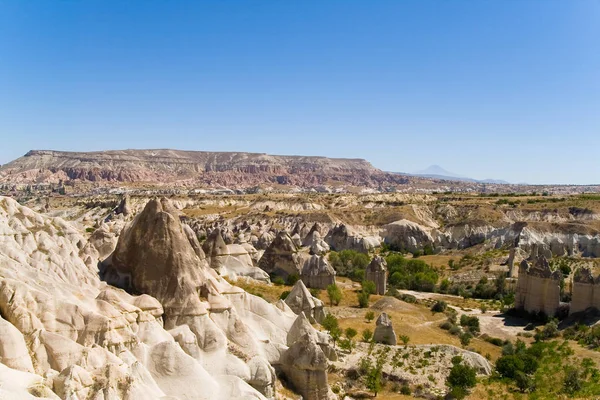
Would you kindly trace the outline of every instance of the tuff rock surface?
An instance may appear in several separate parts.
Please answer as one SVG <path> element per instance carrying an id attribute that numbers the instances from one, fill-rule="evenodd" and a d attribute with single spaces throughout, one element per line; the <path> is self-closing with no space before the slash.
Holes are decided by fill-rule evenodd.
<path id="1" fill-rule="evenodd" d="M 299 391 L 321 394 L 327 386 L 322 346 L 327 340 L 298 339 L 288 346 L 288 333 L 298 317 L 285 303 L 276 306 L 227 283 L 211 268 L 171 204 L 163 199 L 150 201 L 120 234 L 114 252 L 101 263 L 102 275 L 105 280 L 129 291 L 112 286 L 100 280 L 98 268 L 99 254 L 106 253 L 103 240 L 88 241 L 70 223 L 36 213 L 9 198 L 0 197 L 0 389 L 8 398 L 93 399 L 262 399 L 273 397 L 276 378 L 274 367 L 288 368 L 292 377 L 308 376 L 306 371 L 317 371 L 315 380 L 296 380 Z M 303 358 L 291 357 L 303 341 L 309 341 L 312 356 Z M 314 314 L 318 303 L 308 298 L 308 311 Z"/>
<path id="2" fill-rule="evenodd" d="M 335 271 L 328 262 L 326 258 L 318 255 L 313 255 L 306 260 L 302 269 L 300 277 L 301 279 L 308 288 L 313 288 L 326 289 L 328 285 L 335 284 L 335 277 L 336 273 Z"/>
<path id="3" fill-rule="evenodd" d="M 391 345 L 396 345 L 397 341 L 395 332 L 393 328 L 392 322 L 387 313 L 383 312 L 379 316 L 376 322 L 376 328 L 373 337 L 373 341 L 377 343 L 381 343 Z"/>

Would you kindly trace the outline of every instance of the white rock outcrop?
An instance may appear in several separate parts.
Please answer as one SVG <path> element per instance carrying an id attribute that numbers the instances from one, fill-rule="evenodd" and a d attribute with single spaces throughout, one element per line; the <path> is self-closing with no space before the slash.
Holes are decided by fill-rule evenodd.
<path id="1" fill-rule="evenodd" d="M 556 313 L 559 307 L 560 301 L 560 282 L 562 275 L 560 271 L 552 271 L 545 257 L 537 256 L 532 266 L 525 260 L 522 261 L 519 268 L 519 273 L 515 296 L 515 308 L 534 313 L 542 312 L 549 317 L 553 317 Z"/>
<path id="2" fill-rule="evenodd" d="M 99 280 L 97 266 L 98 260 L 85 238 L 66 221 L 36 213 L 9 198 L 0 197 L 0 359 L 0 385 L 3 397 L 23 399 L 38 397 L 69 399 L 264 399 L 273 397 L 276 378 L 274 367 L 284 365 L 289 353 L 288 334 L 297 316 L 286 306 L 274 306 L 229 284 L 216 274 L 197 253 L 187 231 L 166 201 L 153 200 L 127 226 L 120 236 L 115 250 L 102 266 L 104 279 L 142 295 L 135 296 Z M 322 371 L 323 361 L 315 358 L 315 368 Z M 304 360 L 301 365 L 308 368 L 310 363 Z"/>
<path id="3" fill-rule="evenodd" d="M 336 273 L 332 266 L 328 262 L 326 258 L 318 255 L 313 255 L 304 262 L 300 277 L 306 286 L 310 288 L 326 289 L 328 285 L 335 284 L 335 279 Z"/>
<path id="4" fill-rule="evenodd" d="M 391 345 L 396 345 L 397 341 L 395 332 L 393 328 L 392 322 L 386 312 L 380 314 L 376 322 L 376 328 L 373 337 L 373 341 L 377 343 L 381 343 Z"/>

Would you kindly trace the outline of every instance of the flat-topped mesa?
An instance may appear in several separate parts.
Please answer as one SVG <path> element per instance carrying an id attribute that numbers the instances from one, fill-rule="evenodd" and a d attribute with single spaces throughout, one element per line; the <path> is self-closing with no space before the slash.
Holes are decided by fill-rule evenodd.
<path id="1" fill-rule="evenodd" d="M 556 313 L 560 304 L 560 282 L 562 278 L 562 273 L 558 270 L 552 271 L 546 258 L 542 256 L 538 256 L 532 266 L 525 260 L 522 261 L 519 268 L 519 274 L 515 299 L 515 307 L 532 313 L 537 313 L 542 312 L 549 317 L 553 317 Z"/>
<path id="2" fill-rule="evenodd" d="M 368 281 L 374 281 L 376 288 L 376 294 L 380 295 L 384 295 L 387 290 L 387 264 L 384 258 L 380 256 L 375 256 L 367 267 L 365 273 L 365 279 Z"/>
<path id="3" fill-rule="evenodd" d="M 594 278 L 592 271 L 586 267 L 577 269 L 573 277 L 572 298 L 570 308 L 570 314 L 584 311 L 590 308 L 600 310 L 600 277 Z"/>
<path id="4" fill-rule="evenodd" d="M 210 186 L 223 186 L 251 187 L 262 184 L 293 185 L 303 187 L 313 187 L 326 184 L 332 180 L 356 186 L 378 187 L 383 184 L 405 184 L 410 180 L 405 176 L 382 172 L 363 159 L 353 159 L 331 158 L 316 156 L 293 156 L 271 155 L 259 153 L 185 151 L 162 149 L 154 150 L 122 150 L 91 152 L 70 152 L 46 150 L 34 150 L 0 168 L 0 179 L 7 182 L 18 183 L 53 183 L 61 181 L 130 182 L 164 183 L 173 184 L 189 182 L 201 183 Z"/>
<path id="5" fill-rule="evenodd" d="M 209 293 L 208 277 L 210 273 L 205 260 L 201 260 L 189 240 L 183 225 L 178 218 L 171 213 L 171 208 L 166 199 L 154 199 L 149 201 L 142 212 L 125 228 L 120 236 L 115 250 L 100 273 L 107 282 L 133 292 L 146 293 L 158 299 L 164 307 L 166 316 L 189 315 L 201 315 L 206 313 L 206 308 L 201 302 L 198 294 L 207 297 Z"/>

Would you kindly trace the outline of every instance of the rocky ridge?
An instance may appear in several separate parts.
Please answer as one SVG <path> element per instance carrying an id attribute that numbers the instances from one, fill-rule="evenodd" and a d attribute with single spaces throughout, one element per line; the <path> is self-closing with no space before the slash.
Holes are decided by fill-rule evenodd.
<path id="1" fill-rule="evenodd" d="M 313 187 L 335 181 L 348 185 L 368 187 L 377 187 L 383 184 L 404 184 L 410 179 L 400 175 L 389 174 L 379 170 L 363 159 L 340 159 L 312 156 L 282 156 L 259 153 L 184 151 L 177 150 L 157 149 L 158 150 L 121 150 L 94 152 L 70 152 L 47 150 L 33 150 L 0 168 L 0 181 L 15 183 L 53 183 L 75 181 L 168 183 L 172 185 L 197 185 L 213 187 L 220 186 L 250 187 L 265 184 L 291 185 L 301 187 Z"/>

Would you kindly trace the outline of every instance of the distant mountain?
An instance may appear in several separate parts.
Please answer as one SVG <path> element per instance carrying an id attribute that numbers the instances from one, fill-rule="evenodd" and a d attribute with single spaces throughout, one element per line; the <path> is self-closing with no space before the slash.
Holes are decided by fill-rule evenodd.
<path id="1" fill-rule="evenodd" d="M 425 169 L 415 172 L 414 175 L 424 176 L 439 177 L 451 178 L 464 179 L 470 179 L 470 178 L 445 170 L 444 168 L 438 165 L 432 165 Z"/>
<path id="2" fill-rule="evenodd" d="M 502 180 L 493 179 L 489 179 L 479 180 L 460 175 L 446 170 L 438 165 L 432 165 L 427 168 L 423 170 L 418 171 L 408 175 L 424 177 L 435 179 L 438 179 L 455 181 L 470 182 L 479 183 L 502 184 L 508 184 L 509 182 Z"/>

